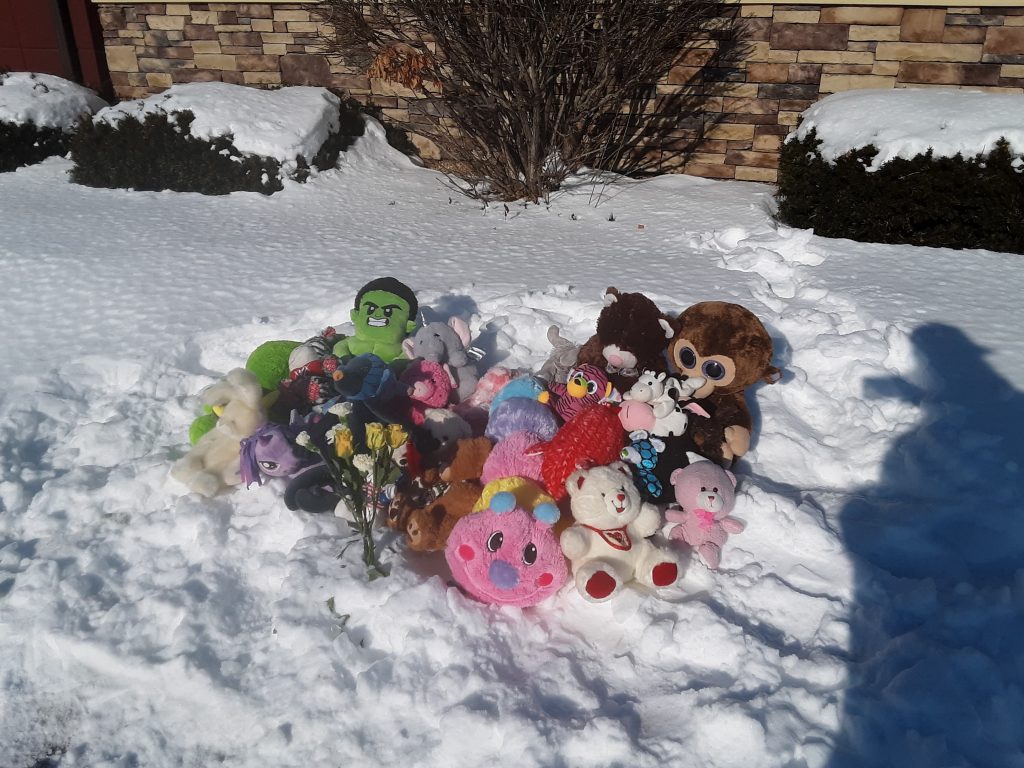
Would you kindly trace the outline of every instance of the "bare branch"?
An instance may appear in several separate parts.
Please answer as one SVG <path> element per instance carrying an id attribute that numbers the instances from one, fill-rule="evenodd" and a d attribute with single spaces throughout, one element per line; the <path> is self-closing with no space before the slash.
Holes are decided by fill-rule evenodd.
<path id="1" fill-rule="evenodd" d="M 737 4 L 717 0 L 328 0 L 309 9 L 326 25 L 320 39 L 325 51 L 366 69 L 369 75 L 396 81 L 417 93 L 406 129 L 432 139 L 479 191 L 481 182 L 496 198 L 538 200 L 585 166 L 628 172 L 652 170 L 667 156 L 697 145 L 708 122 L 703 113 L 710 87 L 718 75 L 727 77 L 743 51 Z M 683 82 L 672 88 L 657 87 L 672 70 Z"/>

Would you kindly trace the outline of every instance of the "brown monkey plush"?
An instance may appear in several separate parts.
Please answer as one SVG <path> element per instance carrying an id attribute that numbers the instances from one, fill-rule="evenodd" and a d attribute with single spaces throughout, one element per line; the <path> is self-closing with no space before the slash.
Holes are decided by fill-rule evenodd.
<path id="1" fill-rule="evenodd" d="M 746 453 L 750 445 L 752 422 L 743 390 L 761 379 L 771 384 L 778 379 L 781 371 L 770 364 L 773 353 L 772 341 L 760 320 L 752 313 L 740 305 L 715 301 L 695 304 L 680 314 L 674 322 L 676 332 L 668 348 L 669 367 L 681 379 L 700 377 L 707 381 L 693 393 L 711 415 L 711 419 L 697 419 L 692 422 L 692 436 L 702 455 L 726 466 Z"/>
<path id="2" fill-rule="evenodd" d="M 408 511 L 405 526 L 409 548 L 416 551 L 436 551 L 444 549 L 450 532 L 461 517 L 471 513 L 482 492 L 482 487 L 479 480 L 485 462 L 493 446 L 487 437 L 460 439 L 457 443 L 455 455 L 450 465 L 440 472 L 440 481 L 447 485 L 443 492 L 425 505 Z"/>
<path id="3" fill-rule="evenodd" d="M 663 354 L 668 340 L 672 338 L 674 332 L 669 320 L 649 298 L 639 293 L 620 293 L 615 287 L 609 287 L 604 295 L 605 306 L 598 317 L 596 333 L 583 345 L 578 354 L 577 363 L 595 365 L 605 370 L 616 389 L 623 393 L 629 390 L 645 369 L 661 373 L 667 369 Z"/>

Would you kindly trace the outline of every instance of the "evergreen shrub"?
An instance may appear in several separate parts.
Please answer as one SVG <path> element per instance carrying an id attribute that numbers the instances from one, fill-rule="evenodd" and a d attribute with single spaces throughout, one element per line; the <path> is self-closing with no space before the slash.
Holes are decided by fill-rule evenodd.
<path id="1" fill-rule="evenodd" d="M 931 151 L 909 159 L 895 158 L 872 172 L 867 169 L 879 152 L 873 145 L 851 150 L 829 164 L 819 152 L 820 141 L 813 130 L 804 138 L 787 141 L 781 149 L 777 198 L 779 220 L 789 226 L 814 229 L 817 235 L 872 242 L 958 248 L 979 248 L 1024 254 L 1024 163 L 1002 138 L 991 152 L 971 157 L 933 157 Z"/>
<path id="2" fill-rule="evenodd" d="M 84 120 L 69 143 L 74 164 L 70 177 L 74 182 L 88 186 L 155 191 L 166 190 L 218 195 L 239 191 L 253 191 L 268 195 L 283 189 L 281 163 L 274 158 L 242 154 L 233 144 L 230 135 L 201 140 L 188 133 L 195 116 L 191 111 L 150 113 L 141 118 L 127 114 L 117 124 Z M 339 130 L 328 137 L 313 159 L 299 157 L 290 177 L 301 182 L 306 181 L 312 169 L 325 170 L 334 167 L 341 152 L 347 149 L 364 130 L 363 118 L 352 104 L 342 104 Z"/>
<path id="3" fill-rule="evenodd" d="M 67 153 L 66 135 L 60 128 L 40 126 L 30 122 L 22 124 L 0 121 L 0 173 L 13 171 L 20 167 L 37 163 L 51 156 Z"/>

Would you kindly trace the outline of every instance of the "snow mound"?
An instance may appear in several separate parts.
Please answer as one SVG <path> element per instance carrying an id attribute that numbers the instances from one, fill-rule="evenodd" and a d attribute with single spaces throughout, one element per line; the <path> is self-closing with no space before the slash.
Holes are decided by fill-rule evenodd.
<path id="1" fill-rule="evenodd" d="M 116 124 L 128 114 L 142 120 L 148 114 L 190 111 L 196 116 L 189 130 L 194 137 L 201 139 L 230 136 L 235 147 L 242 153 L 274 158 L 284 164 L 293 163 L 298 155 L 311 160 L 330 134 L 339 128 L 339 98 L 324 88 L 297 86 L 270 91 L 216 82 L 178 84 L 159 94 L 119 104 L 101 111 L 93 118 L 98 122 Z"/>
<path id="2" fill-rule="evenodd" d="M 20 72 L 0 74 L 0 121 L 20 125 L 30 122 L 40 127 L 59 128 L 67 132 L 82 115 L 92 114 L 106 107 L 106 102 L 89 89 L 54 75 Z"/>
<path id="3" fill-rule="evenodd" d="M 819 150 L 826 161 L 831 162 L 848 151 L 869 145 L 879 149 L 868 170 L 875 170 L 896 157 L 908 159 L 931 150 L 936 157 L 952 157 L 958 154 L 968 157 L 991 151 L 1000 138 L 1005 138 L 1017 152 L 1024 152 L 1024 96 L 973 91 L 934 89 L 899 89 L 895 90 L 862 90 L 833 94 L 814 104 L 803 113 L 800 125 L 787 139 L 803 139 L 814 129 L 821 142 Z"/>

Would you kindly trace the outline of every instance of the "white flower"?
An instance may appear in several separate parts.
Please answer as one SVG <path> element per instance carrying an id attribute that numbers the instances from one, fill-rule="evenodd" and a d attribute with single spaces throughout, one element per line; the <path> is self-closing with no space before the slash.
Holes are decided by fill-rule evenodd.
<path id="1" fill-rule="evenodd" d="M 373 458 L 368 454 L 358 454 L 353 457 L 352 462 L 356 469 L 365 474 L 367 474 L 373 470 Z"/>
<path id="2" fill-rule="evenodd" d="M 340 402 L 333 405 L 328 409 L 328 412 L 341 418 L 345 418 L 353 411 L 353 405 L 349 402 Z"/>
<path id="3" fill-rule="evenodd" d="M 305 431 L 302 431 L 296 436 L 295 441 L 297 445 L 304 447 L 308 447 L 311 439 L 309 434 Z"/>

